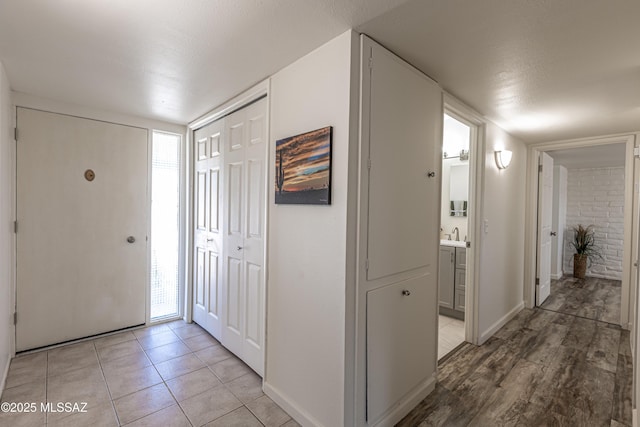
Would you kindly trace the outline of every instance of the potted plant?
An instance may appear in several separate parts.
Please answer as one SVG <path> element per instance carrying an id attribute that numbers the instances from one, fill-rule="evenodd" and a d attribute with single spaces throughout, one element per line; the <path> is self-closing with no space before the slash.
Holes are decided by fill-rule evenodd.
<path id="1" fill-rule="evenodd" d="M 573 259 L 574 263 L 574 277 L 583 279 L 586 275 L 588 261 L 595 257 L 601 257 L 600 249 L 595 244 L 595 239 L 594 226 L 592 225 L 585 227 L 580 224 L 573 227 L 574 235 L 574 239 L 570 244 L 572 245 L 576 252 Z"/>

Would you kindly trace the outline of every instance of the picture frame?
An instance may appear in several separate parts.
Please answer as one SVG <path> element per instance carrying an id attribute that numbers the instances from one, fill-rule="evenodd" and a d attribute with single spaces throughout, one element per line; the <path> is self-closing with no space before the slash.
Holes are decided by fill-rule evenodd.
<path id="1" fill-rule="evenodd" d="M 332 151 L 332 127 L 328 126 L 304 133 L 276 140 L 275 172 L 275 204 L 331 205 L 331 173 Z"/>

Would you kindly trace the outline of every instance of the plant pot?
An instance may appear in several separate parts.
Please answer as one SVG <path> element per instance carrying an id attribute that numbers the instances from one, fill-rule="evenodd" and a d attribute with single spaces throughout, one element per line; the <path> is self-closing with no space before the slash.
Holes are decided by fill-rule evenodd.
<path id="1" fill-rule="evenodd" d="M 574 267 L 573 276 L 576 278 L 584 279 L 586 275 L 588 256 L 583 254 L 574 254 L 574 264 L 573 269 Z"/>

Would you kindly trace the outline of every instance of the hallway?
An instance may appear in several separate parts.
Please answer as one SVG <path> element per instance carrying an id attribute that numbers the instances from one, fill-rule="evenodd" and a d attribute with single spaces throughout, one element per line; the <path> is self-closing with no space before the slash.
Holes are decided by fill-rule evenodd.
<path id="1" fill-rule="evenodd" d="M 439 366 L 438 383 L 435 390 L 397 425 L 402 427 L 419 426 L 535 426 L 549 425 L 572 426 L 631 426 L 632 362 L 628 332 L 607 323 L 540 309 L 524 309 L 482 346 L 465 345 Z"/>

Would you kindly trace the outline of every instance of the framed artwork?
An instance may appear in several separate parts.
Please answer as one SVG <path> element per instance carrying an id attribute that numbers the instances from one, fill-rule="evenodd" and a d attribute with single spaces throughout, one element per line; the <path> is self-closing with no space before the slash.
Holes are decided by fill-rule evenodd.
<path id="1" fill-rule="evenodd" d="M 302 134 L 281 139 L 276 141 L 275 204 L 300 204 L 327 205 L 331 204 L 331 159 L 332 127 L 329 126 Z"/>

